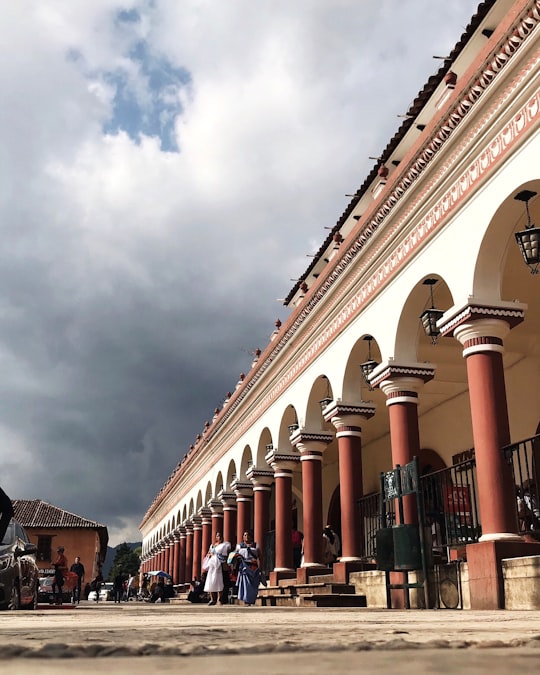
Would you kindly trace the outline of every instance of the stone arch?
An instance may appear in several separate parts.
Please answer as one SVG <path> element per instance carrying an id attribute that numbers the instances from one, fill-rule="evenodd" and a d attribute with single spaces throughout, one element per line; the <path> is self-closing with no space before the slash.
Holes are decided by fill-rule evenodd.
<path id="1" fill-rule="evenodd" d="M 499 204 L 495 205 L 495 209 L 481 243 L 474 272 L 473 289 L 473 295 L 485 301 L 498 301 L 505 298 L 511 300 L 517 297 L 523 301 L 522 297 L 511 295 L 506 295 L 504 285 L 505 271 L 510 270 L 517 272 L 521 269 L 524 274 L 528 273 L 515 239 L 514 233 L 519 230 L 523 230 L 527 222 L 525 204 L 521 201 L 515 199 L 516 195 L 525 190 L 538 193 L 529 202 L 529 209 L 532 222 L 538 226 L 540 219 L 540 179 L 533 179 L 516 186 Z M 507 286 L 511 286 L 510 281 L 507 277 Z M 523 275 L 517 274 L 518 279 Z"/>
<path id="2" fill-rule="evenodd" d="M 378 365 L 382 359 L 380 349 L 376 338 L 370 333 L 365 333 L 356 341 L 351 350 L 348 357 L 345 369 L 342 389 L 343 393 L 343 400 L 348 403 L 358 403 L 363 400 L 368 400 L 373 394 L 373 390 L 369 389 L 368 385 L 364 380 L 361 373 L 360 365 L 370 360 L 375 361 Z"/>
<path id="3" fill-rule="evenodd" d="M 218 471 L 215 482 L 214 487 L 214 496 L 217 497 L 217 496 L 222 489 L 224 489 L 224 484 L 223 475 L 221 471 Z"/>
<path id="4" fill-rule="evenodd" d="M 234 478 L 238 476 L 238 471 L 235 460 L 231 458 L 227 472 L 227 477 L 225 489 L 229 492 L 231 484 L 233 482 Z"/>
<path id="5" fill-rule="evenodd" d="M 212 485 L 210 481 L 208 481 L 206 488 L 204 501 L 203 506 L 206 506 L 213 496 L 213 492 Z"/>
<path id="6" fill-rule="evenodd" d="M 447 464 L 437 452 L 430 448 L 421 448 L 418 459 L 419 465 L 419 470 L 421 475 L 435 472 L 446 468 Z"/>
<path id="7" fill-rule="evenodd" d="M 297 411 L 294 405 L 290 404 L 284 410 L 281 421 L 279 430 L 278 443 L 278 449 L 283 450 L 290 448 L 290 436 L 291 432 L 289 427 L 300 424 Z"/>
<path id="8" fill-rule="evenodd" d="M 396 342 L 394 356 L 398 363 L 413 363 L 428 360 L 419 353 L 422 346 L 422 352 L 432 353 L 433 343 L 432 339 L 426 335 L 420 318 L 424 311 L 431 308 L 431 291 L 433 295 L 433 303 L 436 308 L 444 312 L 453 305 L 453 299 L 448 286 L 437 273 L 427 274 L 414 285 L 405 301 L 400 314 L 396 336 Z M 426 285 L 426 279 L 436 283 Z"/>
<path id="9" fill-rule="evenodd" d="M 243 481 L 247 480 L 246 476 L 246 472 L 249 467 L 253 464 L 253 456 L 250 445 L 246 445 L 243 450 L 238 477 L 239 480 Z"/>
<path id="10" fill-rule="evenodd" d="M 261 467 L 261 468 L 266 466 L 266 462 L 265 457 L 267 453 L 267 448 L 269 445 L 273 445 L 272 435 L 268 427 L 265 427 L 261 432 L 258 443 L 255 461 L 256 466 Z"/>
<path id="11" fill-rule="evenodd" d="M 331 425 L 325 421 L 322 416 L 321 401 L 332 401 L 334 397 L 331 382 L 327 375 L 321 374 L 313 383 L 308 398 L 305 417 L 305 428 L 311 431 L 317 431 L 321 429 L 331 430 Z"/>

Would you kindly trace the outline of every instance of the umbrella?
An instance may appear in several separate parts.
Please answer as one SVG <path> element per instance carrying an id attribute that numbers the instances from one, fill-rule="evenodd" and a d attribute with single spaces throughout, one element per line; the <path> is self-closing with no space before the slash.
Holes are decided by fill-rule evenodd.
<path id="1" fill-rule="evenodd" d="M 170 576 L 167 572 L 160 570 L 158 571 L 151 571 L 147 573 L 150 575 L 168 579 L 172 579 L 171 574 Z"/>

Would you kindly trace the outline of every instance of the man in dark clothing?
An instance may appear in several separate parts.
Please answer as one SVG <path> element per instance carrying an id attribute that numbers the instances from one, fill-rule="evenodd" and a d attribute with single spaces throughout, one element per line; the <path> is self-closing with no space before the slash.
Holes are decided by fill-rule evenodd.
<path id="1" fill-rule="evenodd" d="M 2 542 L 7 530 L 10 521 L 14 514 L 13 506 L 11 500 L 4 491 L 0 487 L 0 510 L 1 514 L 0 519 L 0 542 Z"/>
<path id="2" fill-rule="evenodd" d="M 118 573 L 115 577 L 113 583 L 113 595 L 114 603 L 120 604 L 122 599 L 123 592 L 124 576 L 122 573 Z"/>
<path id="3" fill-rule="evenodd" d="M 79 604 L 80 602 L 82 582 L 84 581 L 84 576 L 85 572 L 84 565 L 80 561 L 80 557 L 76 555 L 74 565 L 71 565 L 70 571 L 77 574 L 77 584 L 73 592 L 73 604 Z"/>

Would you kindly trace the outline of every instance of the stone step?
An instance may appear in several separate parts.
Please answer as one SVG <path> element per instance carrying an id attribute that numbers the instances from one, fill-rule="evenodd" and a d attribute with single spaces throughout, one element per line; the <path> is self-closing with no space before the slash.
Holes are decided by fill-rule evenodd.
<path id="1" fill-rule="evenodd" d="M 334 582 L 334 578 L 332 573 L 328 573 L 330 574 L 323 574 L 315 575 L 310 577 L 310 582 L 315 583 L 330 583 Z"/>
<path id="2" fill-rule="evenodd" d="M 282 594 L 263 597 L 259 596 L 256 602 L 256 606 L 297 607 L 367 607 L 367 603 L 366 596 L 351 594 L 315 594 L 308 594 L 298 595 Z"/>
<path id="3" fill-rule="evenodd" d="M 350 584 L 326 583 L 318 582 L 320 583 L 315 583 L 295 585 L 296 595 L 315 594 L 313 593 L 324 594 L 355 594 L 355 586 Z"/>
<path id="4" fill-rule="evenodd" d="M 303 595 L 299 596 L 299 606 L 332 607 L 367 607 L 367 601 L 366 596 L 349 594 L 312 594 L 310 595 Z"/>

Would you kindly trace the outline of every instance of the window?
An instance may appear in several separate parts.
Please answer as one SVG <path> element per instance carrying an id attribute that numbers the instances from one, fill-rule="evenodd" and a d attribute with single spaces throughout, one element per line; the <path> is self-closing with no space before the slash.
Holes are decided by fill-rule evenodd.
<path id="1" fill-rule="evenodd" d="M 51 562 L 51 554 L 52 536 L 38 536 L 37 555 L 37 560 L 40 561 Z"/>

